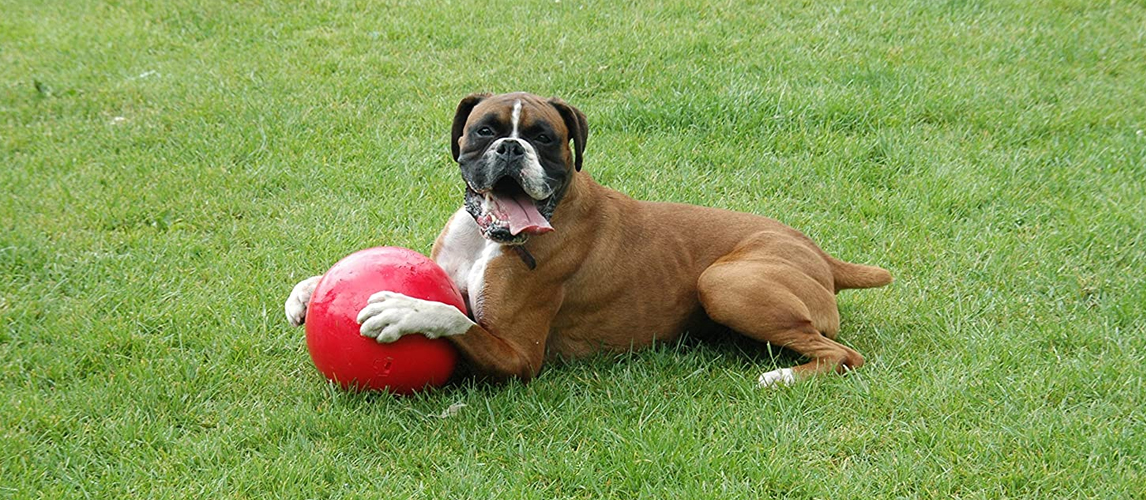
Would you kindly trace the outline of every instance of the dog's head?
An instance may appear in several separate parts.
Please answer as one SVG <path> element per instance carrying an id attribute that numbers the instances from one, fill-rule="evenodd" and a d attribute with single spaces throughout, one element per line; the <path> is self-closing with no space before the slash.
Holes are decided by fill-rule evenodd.
<path id="1" fill-rule="evenodd" d="M 501 244 L 522 244 L 532 235 L 542 234 L 554 230 L 549 222 L 576 172 L 580 170 L 588 129 L 584 113 L 556 98 L 546 99 L 527 93 L 498 94 L 473 94 L 463 99 L 458 106 L 452 127 L 451 148 L 466 184 L 465 207 L 474 218 L 485 238 Z"/>

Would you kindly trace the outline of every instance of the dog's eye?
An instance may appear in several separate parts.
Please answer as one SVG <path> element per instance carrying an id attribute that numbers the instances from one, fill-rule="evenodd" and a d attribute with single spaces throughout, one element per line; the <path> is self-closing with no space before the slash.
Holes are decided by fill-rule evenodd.
<path id="1" fill-rule="evenodd" d="M 476 134 L 480 136 L 487 137 L 495 135 L 493 129 L 488 126 L 484 126 L 477 130 Z"/>
<path id="2" fill-rule="evenodd" d="M 540 143 L 545 144 L 552 142 L 552 140 L 550 136 L 544 133 L 543 133 L 536 136 L 535 140 Z"/>

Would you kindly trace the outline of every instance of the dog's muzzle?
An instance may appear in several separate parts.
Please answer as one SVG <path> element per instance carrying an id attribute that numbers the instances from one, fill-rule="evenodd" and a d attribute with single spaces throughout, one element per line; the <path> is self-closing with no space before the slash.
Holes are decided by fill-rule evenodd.
<path id="1" fill-rule="evenodd" d="M 467 187 L 464 201 L 467 211 L 473 216 L 484 236 L 493 241 L 505 244 L 522 244 L 532 235 L 548 233 L 553 230 L 548 220 L 552 213 L 551 203 L 552 191 L 531 147 L 518 139 L 506 138 L 495 142 L 471 169 L 463 169 Z"/>

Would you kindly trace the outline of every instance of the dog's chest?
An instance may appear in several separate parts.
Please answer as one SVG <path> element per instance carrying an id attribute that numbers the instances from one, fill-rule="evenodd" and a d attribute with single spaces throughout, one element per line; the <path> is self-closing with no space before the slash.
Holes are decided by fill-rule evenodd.
<path id="1" fill-rule="evenodd" d="M 501 246 L 482 237 L 477 225 L 464 208 L 455 213 L 438 243 L 436 262 L 450 277 L 459 288 L 469 307 L 471 315 L 475 320 L 480 318 L 482 305 L 481 301 L 485 280 L 485 274 L 488 263 L 501 252 Z"/>

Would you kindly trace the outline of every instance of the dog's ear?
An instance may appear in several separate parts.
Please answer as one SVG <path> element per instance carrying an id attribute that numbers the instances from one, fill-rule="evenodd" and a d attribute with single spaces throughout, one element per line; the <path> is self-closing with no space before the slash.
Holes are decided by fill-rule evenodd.
<path id="1" fill-rule="evenodd" d="M 474 93 L 462 99 L 457 108 L 455 116 L 453 120 L 451 135 L 451 150 L 453 159 L 457 161 L 460 155 L 460 146 L 459 141 L 464 132 L 464 128 L 468 118 L 474 107 L 492 94 L 486 93 Z"/>
<path id="2" fill-rule="evenodd" d="M 558 110 L 562 117 L 569 132 L 569 137 L 574 143 L 574 151 L 575 155 L 574 159 L 576 170 L 580 171 L 582 167 L 582 163 L 583 155 L 588 134 L 588 125 L 585 115 L 578 109 L 566 103 L 559 98 L 553 97 L 548 102 Z"/>

